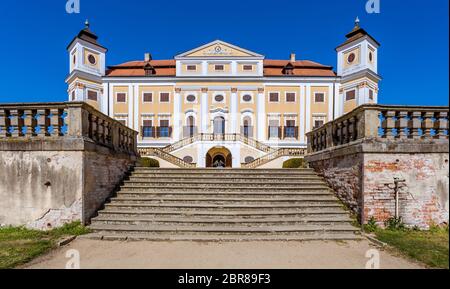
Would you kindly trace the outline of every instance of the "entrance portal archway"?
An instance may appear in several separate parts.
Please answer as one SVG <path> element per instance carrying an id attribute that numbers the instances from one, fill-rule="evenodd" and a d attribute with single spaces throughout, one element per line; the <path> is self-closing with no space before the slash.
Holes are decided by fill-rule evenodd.
<path id="1" fill-rule="evenodd" d="M 209 168 L 232 168 L 232 155 L 230 151 L 226 148 L 224 147 L 215 147 L 208 151 L 206 155 L 206 167 Z"/>

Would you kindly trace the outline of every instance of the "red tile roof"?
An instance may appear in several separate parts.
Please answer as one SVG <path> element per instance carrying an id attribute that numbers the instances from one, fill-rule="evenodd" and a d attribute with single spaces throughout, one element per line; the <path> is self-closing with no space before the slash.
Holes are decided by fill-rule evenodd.
<path id="1" fill-rule="evenodd" d="M 299 76 L 324 77 L 328 76 L 332 77 L 337 76 L 333 70 L 333 67 L 324 65 L 308 60 L 302 60 L 292 63 L 288 60 L 268 60 L 264 60 L 264 76 L 278 76 L 291 77 Z M 118 65 L 109 67 L 106 73 L 106 77 L 137 77 L 146 75 L 144 68 L 148 63 L 144 61 L 131 61 Z M 173 77 L 176 75 L 176 60 L 151 60 L 149 63 L 154 70 L 154 74 L 150 77 L 160 76 Z M 289 64 L 293 65 L 293 73 L 289 75 L 285 74 L 285 67 Z"/>

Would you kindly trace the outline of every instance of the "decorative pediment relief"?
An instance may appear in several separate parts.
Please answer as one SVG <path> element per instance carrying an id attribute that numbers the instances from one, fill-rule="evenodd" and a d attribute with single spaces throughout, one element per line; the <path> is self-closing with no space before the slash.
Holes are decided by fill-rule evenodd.
<path id="1" fill-rule="evenodd" d="M 177 58 L 194 57 L 192 58 L 215 57 L 263 57 L 261 55 L 233 45 L 219 40 L 212 42 L 182 54 L 178 55 Z"/>

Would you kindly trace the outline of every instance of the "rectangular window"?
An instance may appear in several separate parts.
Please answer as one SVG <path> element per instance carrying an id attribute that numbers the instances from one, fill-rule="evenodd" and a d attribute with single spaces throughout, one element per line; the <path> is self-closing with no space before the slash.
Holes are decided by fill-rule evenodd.
<path id="1" fill-rule="evenodd" d="M 286 102 L 295 102 L 296 100 L 296 93 L 286 93 Z"/>
<path id="2" fill-rule="evenodd" d="M 243 65 L 243 70 L 246 71 L 253 71 L 253 65 Z"/>
<path id="3" fill-rule="evenodd" d="M 125 103 L 127 98 L 127 94 L 125 93 L 117 93 L 116 96 L 116 102 L 119 103 Z"/>
<path id="4" fill-rule="evenodd" d="M 169 102 L 170 100 L 170 94 L 168 93 L 160 93 L 160 102 Z"/>
<path id="5" fill-rule="evenodd" d="M 315 97 L 314 101 L 317 103 L 321 103 L 325 102 L 325 94 L 323 93 L 315 93 Z"/>
<path id="6" fill-rule="evenodd" d="M 356 91 L 354 90 L 350 90 L 352 91 L 347 91 L 346 94 L 346 98 L 345 96 L 346 101 L 348 101 L 356 99 Z"/>
<path id="7" fill-rule="evenodd" d="M 97 101 L 98 97 L 98 95 L 96 91 L 88 90 L 88 99 L 90 100 Z"/>
<path id="8" fill-rule="evenodd" d="M 215 71 L 224 71 L 224 65 L 215 65 Z"/>
<path id="9" fill-rule="evenodd" d="M 312 129 L 316 129 L 322 127 L 324 124 L 324 120 L 314 120 L 314 128 Z"/>
<path id="10" fill-rule="evenodd" d="M 269 95 L 269 101 L 272 102 L 278 102 L 279 100 L 279 93 L 275 92 L 271 92 Z"/>
<path id="11" fill-rule="evenodd" d="M 76 90 L 72 91 L 72 101 L 75 101 L 76 97 L 75 91 Z"/>
<path id="12" fill-rule="evenodd" d="M 374 100 L 374 93 L 372 89 L 369 89 L 369 100 Z"/>
<path id="13" fill-rule="evenodd" d="M 170 131 L 169 124 L 169 120 L 160 120 L 160 137 L 164 137 L 166 138 L 170 137 Z"/>
<path id="14" fill-rule="evenodd" d="M 197 70 L 197 66 L 195 65 L 187 65 L 187 71 L 196 71 Z"/>
<path id="15" fill-rule="evenodd" d="M 269 123 L 269 138 L 278 138 L 280 137 L 280 133 L 279 120 L 270 120 Z"/>
<path id="16" fill-rule="evenodd" d="M 152 102 L 153 100 L 153 93 L 149 93 L 145 92 L 147 93 L 143 93 L 143 102 Z"/>
<path id="17" fill-rule="evenodd" d="M 153 125 L 153 121 L 151 120 L 144 120 L 143 123 L 143 137 L 145 137 L 149 138 L 154 137 L 154 129 L 152 125 Z"/>

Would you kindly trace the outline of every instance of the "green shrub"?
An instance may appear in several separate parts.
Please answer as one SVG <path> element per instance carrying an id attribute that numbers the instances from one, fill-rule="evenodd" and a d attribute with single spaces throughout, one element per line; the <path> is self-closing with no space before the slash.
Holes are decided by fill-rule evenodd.
<path id="1" fill-rule="evenodd" d="M 301 158 L 295 158 L 287 160 L 283 164 L 283 168 L 307 168 L 308 166 L 308 165 L 305 159 Z"/>
<path id="2" fill-rule="evenodd" d="M 143 167 L 159 168 L 160 166 L 159 161 L 151 158 L 140 158 L 138 162 L 139 165 Z"/>
<path id="3" fill-rule="evenodd" d="M 401 217 L 397 218 L 393 217 L 385 221 L 385 225 L 386 229 L 391 230 L 405 230 L 406 228 L 403 222 Z"/>
<path id="4" fill-rule="evenodd" d="M 364 225 L 364 227 L 365 231 L 370 232 L 374 232 L 378 229 L 378 225 L 374 217 L 372 215 L 368 221 L 366 225 Z"/>

